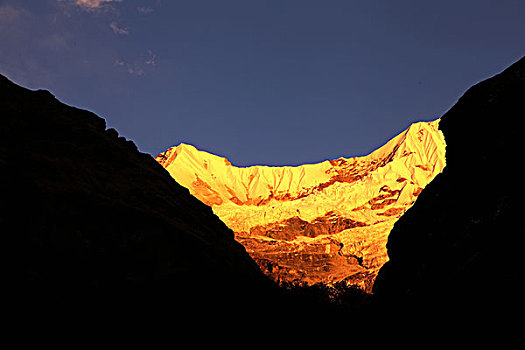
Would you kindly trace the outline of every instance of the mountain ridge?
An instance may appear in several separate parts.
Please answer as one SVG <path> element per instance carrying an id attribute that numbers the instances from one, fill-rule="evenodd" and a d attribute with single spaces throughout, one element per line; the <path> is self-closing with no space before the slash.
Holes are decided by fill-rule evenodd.
<path id="1" fill-rule="evenodd" d="M 368 290 L 377 268 L 386 259 L 386 237 L 390 226 L 415 200 L 423 188 L 445 165 L 445 143 L 436 121 L 415 123 L 367 156 L 335 159 L 295 166 L 259 166 L 235 167 L 225 158 L 198 149 L 194 146 L 182 143 L 159 154 L 155 159 L 183 186 L 204 203 L 211 206 L 216 214 L 235 232 L 236 239 L 241 242 L 266 273 L 279 282 L 311 284 L 339 282 L 353 275 L 366 274 L 357 281 L 349 282 Z M 304 262 L 311 258 L 312 263 Z"/>

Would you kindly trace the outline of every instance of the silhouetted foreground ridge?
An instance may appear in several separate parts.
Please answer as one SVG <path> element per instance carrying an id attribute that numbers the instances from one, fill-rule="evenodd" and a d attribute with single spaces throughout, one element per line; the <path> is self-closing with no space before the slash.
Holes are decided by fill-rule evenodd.
<path id="1" fill-rule="evenodd" d="M 239 243 L 234 240 L 232 232 L 213 214 L 211 209 L 189 194 L 188 190 L 177 184 L 171 177 L 151 156 L 138 152 L 134 144 L 122 137 L 113 129 L 106 130 L 105 121 L 90 112 L 68 106 L 58 101 L 47 91 L 32 91 L 18 86 L 0 75 L 0 112 L 2 118 L 0 160 L 2 179 L 1 214 L 2 237 L 15 238 L 17 245 L 7 247 L 15 257 L 13 268 L 22 268 L 22 283 L 16 285 L 16 307 L 33 313 L 41 307 L 57 311 L 64 310 L 79 314 L 83 311 L 120 309 L 135 313 L 141 311 L 169 313 L 175 309 L 179 312 L 249 311 L 245 303 L 261 303 L 259 296 L 266 293 L 270 300 L 273 287 Z"/>
<path id="2" fill-rule="evenodd" d="M 503 72 L 470 88 L 441 119 L 440 126 L 446 141 L 446 168 L 424 190 L 415 204 L 395 225 L 390 234 L 387 246 L 390 260 L 380 271 L 374 287 L 375 296 L 385 304 L 402 310 L 408 307 L 430 315 L 432 311 L 448 312 L 460 317 L 474 314 L 491 315 L 493 322 L 501 322 L 493 313 L 506 314 L 505 320 L 513 320 L 523 297 L 519 285 L 522 276 L 523 196 L 523 154 L 525 107 L 525 58 L 522 58 Z"/>

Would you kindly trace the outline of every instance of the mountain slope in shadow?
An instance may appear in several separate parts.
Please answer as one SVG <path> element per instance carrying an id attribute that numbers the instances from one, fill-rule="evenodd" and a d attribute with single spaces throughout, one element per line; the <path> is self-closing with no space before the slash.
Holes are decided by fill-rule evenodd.
<path id="1" fill-rule="evenodd" d="M 387 247 L 390 260 L 380 270 L 374 289 L 375 296 L 382 306 L 397 310 L 413 310 L 421 314 L 446 313 L 462 316 L 502 314 L 508 316 L 516 313 L 521 297 L 519 284 L 522 274 L 522 245 L 523 225 L 521 218 L 523 207 L 522 163 L 525 107 L 525 59 L 524 57 L 499 74 L 470 88 L 441 119 L 440 128 L 445 136 L 447 164 L 442 174 L 438 175 L 424 190 L 415 204 L 395 225 L 389 237 Z M 504 317 L 509 320 L 516 318 Z"/>
<path id="2" fill-rule="evenodd" d="M 39 309 L 79 313 L 97 310 L 125 310 L 168 313 L 176 309 L 178 313 L 248 312 L 250 306 L 265 309 L 277 301 L 278 290 L 261 272 L 242 246 L 234 240 L 233 233 L 213 213 L 211 209 L 192 196 L 189 191 L 176 183 L 167 172 L 151 156 L 138 152 L 134 144 L 122 137 L 113 129 L 106 129 L 105 121 L 90 112 L 65 105 L 57 100 L 47 91 L 33 91 L 20 87 L 0 75 L 0 96 L 1 126 L 0 161 L 2 179 L 1 214 L 0 223 L 4 239 L 13 239 L 16 243 L 6 246 L 12 256 L 12 269 L 20 272 L 21 282 L 14 285 L 15 305 L 23 315 L 24 310 L 33 314 Z"/>

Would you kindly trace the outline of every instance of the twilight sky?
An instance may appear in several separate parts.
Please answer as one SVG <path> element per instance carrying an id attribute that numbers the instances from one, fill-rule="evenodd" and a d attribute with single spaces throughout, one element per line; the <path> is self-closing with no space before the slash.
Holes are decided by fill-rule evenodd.
<path id="1" fill-rule="evenodd" d="M 0 72 L 23 87 L 48 89 L 62 102 L 95 112 L 127 138 L 133 140 L 141 151 L 155 155 L 169 147 L 184 142 L 229 158 L 234 165 L 294 165 L 368 154 L 416 121 L 436 119 L 443 115 L 470 86 L 499 72 L 525 54 L 525 1 L 521 0 L 395 0 L 316 0 L 140 0 L 0 0 Z"/>

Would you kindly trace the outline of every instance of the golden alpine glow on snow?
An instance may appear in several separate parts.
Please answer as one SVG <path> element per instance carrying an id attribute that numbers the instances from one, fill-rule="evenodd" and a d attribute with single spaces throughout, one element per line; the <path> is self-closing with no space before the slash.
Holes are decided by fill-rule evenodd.
<path id="1" fill-rule="evenodd" d="M 334 159 L 315 164 L 296 166 L 263 166 L 235 167 L 225 158 L 201 151 L 190 145 L 180 144 L 158 155 L 155 159 L 165 167 L 176 181 L 190 190 L 191 194 L 212 208 L 217 216 L 234 231 L 236 239 L 242 244 L 264 272 L 280 283 L 302 284 L 329 283 L 343 281 L 370 290 L 379 269 L 387 260 L 386 244 L 389 233 L 395 222 L 415 201 L 423 189 L 445 166 L 445 140 L 438 127 L 439 120 L 415 123 L 377 150 L 366 156 Z"/>

